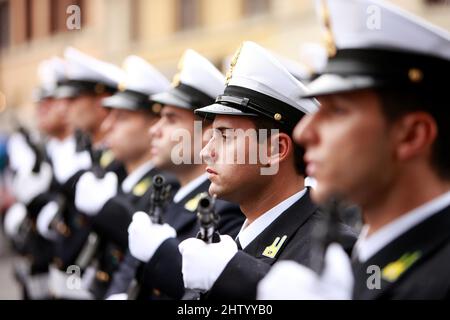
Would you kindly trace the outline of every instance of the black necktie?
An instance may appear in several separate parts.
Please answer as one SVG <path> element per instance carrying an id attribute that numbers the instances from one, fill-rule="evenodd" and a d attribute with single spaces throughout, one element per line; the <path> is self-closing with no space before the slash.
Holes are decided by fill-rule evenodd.
<path id="1" fill-rule="evenodd" d="M 236 245 L 237 243 L 238 250 L 242 250 L 242 247 L 238 237 L 235 239 Z"/>

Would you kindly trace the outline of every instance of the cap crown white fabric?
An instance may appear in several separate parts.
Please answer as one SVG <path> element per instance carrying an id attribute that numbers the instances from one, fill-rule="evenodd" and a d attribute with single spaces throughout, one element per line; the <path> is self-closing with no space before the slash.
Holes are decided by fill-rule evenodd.
<path id="1" fill-rule="evenodd" d="M 192 87 L 214 98 L 223 92 L 225 85 L 224 75 L 207 59 L 192 49 L 187 49 L 179 62 L 179 72 L 175 77 L 175 82 L 178 81 L 184 84 Z"/>
<path id="2" fill-rule="evenodd" d="M 381 0 L 316 0 L 319 15 L 323 20 L 328 14 L 332 34 L 337 49 L 370 48 L 380 48 L 411 51 L 435 56 L 446 59 L 450 59 L 450 33 L 433 25 L 422 19 L 393 5 Z M 325 8 L 329 13 L 324 12 Z"/>
<path id="3" fill-rule="evenodd" d="M 58 81 L 65 79 L 65 60 L 55 56 L 51 58 L 44 60 L 39 64 L 38 69 L 38 75 L 40 86 L 44 89 L 49 91 L 53 91 L 57 86 Z"/>
<path id="4" fill-rule="evenodd" d="M 119 83 L 119 88 L 131 90 L 150 95 L 168 90 L 170 83 L 167 78 L 148 62 L 142 58 L 134 55 L 130 55 L 124 60 L 123 67 L 125 74 L 125 78 Z"/>
<path id="5" fill-rule="evenodd" d="M 271 52 L 278 61 L 285 67 L 287 71 L 297 79 L 306 79 L 310 77 L 310 73 L 307 67 L 298 61 Z"/>
<path id="6" fill-rule="evenodd" d="M 299 58 L 301 62 L 309 68 L 310 72 L 315 73 L 319 73 L 323 71 L 327 63 L 328 55 L 326 49 L 322 44 L 316 43 L 302 43 L 299 47 Z"/>
<path id="7" fill-rule="evenodd" d="M 69 46 L 64 53 L 64 57 L 67 62 L 66 77 L 70 80 L 75 80 L 99 82 L 103 83 L 112 87 L 117 87 L 118 83 L 124 79 L 125 75 L 124 71 L 118 67 L 112 64 L 99 60 L 80 51 Z"/>
<path id="8" fill-rule="evenodd" d="M 307 93 L 307 89 L 303 84 L 290 74 L 288 70 L 265 49 L 253 42 L 245 41 L 236 54 L 236 56 L 230 67 L 227 77 L 227 84 L 230 86 L 237 86 L 247 88 L 256 91 L 284 102 L 300 110 L 305 113 L 310 113 L 317 110 L 317 105 L 311 101 L 298 99 L 301 95 Z"/>

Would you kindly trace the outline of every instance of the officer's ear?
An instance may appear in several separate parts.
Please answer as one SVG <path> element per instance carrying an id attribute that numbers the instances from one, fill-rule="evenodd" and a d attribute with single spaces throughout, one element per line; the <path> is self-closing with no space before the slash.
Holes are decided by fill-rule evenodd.
<path id="1" fill-rule="evenodd" d="M 277 130 L 277 133 L 272 133 L 269 140 L 270 142 L 270 149 L 269 160 L 271 165 L 285 161 L 293 152 L 294 145 L 292 140 L 290 136 L 283 132 Z"/>
<path id="2" fill-rule="evenodd" d="M 395 145 L 395 153 L 398 160 L 404 161 L 423 156 L 430 159 L 432 152 L 432 147 L 437 137 L 438 131 L 436 122 L 432 115 L 426 112 L 420 111 L 410 112 L 397 119 L 392 125 L 391 134 L 395 137 L 393 137 Z"/>

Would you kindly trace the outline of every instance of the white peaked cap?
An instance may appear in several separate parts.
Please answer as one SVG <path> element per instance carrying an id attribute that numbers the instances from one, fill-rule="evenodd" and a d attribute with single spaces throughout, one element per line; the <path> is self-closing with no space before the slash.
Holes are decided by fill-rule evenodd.
<path id="1" fill-rule="evenodd" d="M 324 27 L 329 58 L 327 64 L 320 77 L 308 85 L 310 93 L 303 97 L 312 96 L 318 96 L 348 92 L 365 89 L 386 88 L 394 88 L 398 90 L 406 90 L 425 96 L 446 90 L 447 77 L 450 72 L 450 33 L 443 30 L 385 1 L 377 0 L 317 0 L 318 13 Z"/>
<path id="2" fill-rule="evenodd" d="M 40 63 L 38 67 L 38 71 L 39 85 L 42 92 L 41 93 L 45 96 L 51 96 L 54 92 L 57 87 L 59 82 L 65 79 L 65 60 L 55 56 L 51 58 L 44 60 Z"/>
<path id="3" fill-rule="evenodd" d="M 126 58 L 123 65 L 125 72 L 124 80 L 118 86 L 119 91 L 112 96 L 103 99 L 102 102 L 103 106 L 109 108 L 133 110 L 149 110 L 158 115 L 160 107 L 153 104 L 150 99 L 150 95 L 166 91 L 170 86 L 169 82 L 156 68 L 140 57 L 132 55 Z"/>
<path id="4" fill-rule="evenodd" d="M 290 73 L 270 52 L 254 42 L 246 41 L 242 45 L 236 64 L 232 69 L 231 77 L 227 85 L 230 86 L 237 86 L 247 88 L 261 93 L 274 98 L 295 107 L 305 113 L 310 113 L 316 110 L 316 105 L 308 103 L 302 104 L 306 101 L 299 100 L 299 96 L 307 92 L 307 88 Z"/>
<path id="5" fill-rule="evenodd" d="M 111 87 L 116 87 L 124 78 L 124 71 L 115 65 L 99 60 L 80 51 L 72 47 L 67 47 L 64 53 L 64 57 L 67 62 L 66 76 L 69 80 L 90 81 L 102 83 Z"/>
<path id="6" fill-rule="evenodd" d="M 120 83 L 121 89 L 131 90 L 143 93 L 149 95 L 162 92 L 168 90 L 170 86 L 170 83 L 165 76 L 143 58 L 133 55 L 129 55 L 124 61 L 123 66 L 125 73 L 125 79 Z"/>
<path id="7" fill-rule="evenodd" d="M 223 91 L 225 84 L 225 80 L 223 75 L 208 59 L 191 49 L 187 49 L 184 54 L 181 61 L 181 69 L 179 75 L 179 81 L 183 84 L 190 86 L 209 95 L 209 96 L 214 98 Z"/>
<path id="8" fill-rule="evenodd" d="M 320 73 L 325 68 L 327 61 L 328 57 L 326 49 L 323 45 L 316 43 L 304 43 L 299 46 L 299 56 L 300 62 L 308 67 L 310 71 L 314 74 Z"/>
<path id="9" fill-rule="evenodd" d="M 216 96 L 222 93 L 225 85 L 225 79 L 221 72 L 207 59 L 192 49 L 187 49 L 180 60 L 178 66 L 179 71 L 174 77 L 172 84 L 172 88 L 165 92 L 150 96 L 153 101 L 163 104 L 171 105 L 192 110 L 213 103 Z"/>
<path id="10" fill-rule="evenodd" d="M 226 114 L 247 115 L 252 114 L 269 116 L 274 118 L 277 121 L 289 123 L 296 123 L 299 119 L 292 119 L 297 115 L 308 114 L 317 110 L 318 104 L 313 100 L 298 98 L 302 95 L 307 93 L 306 87 L 299 81 L 267 50 L 253 42 L 245 41 L 237 52 L 231 64 L 230 69 L 227 75 L 227 86 L 223 94 L 217 99 L 216 104 L 200 109 L 196 110 L 196 113 L 207 115 L 208 114 Z M 245 98 L 249 98 L 248 107 L 244 105 L 246 101 L 236 102 L 231 102 L 232 99 L 224 98 L 227 96 Z M 279 107 L 283 106 L 283 110 L 278 110 L 274 101 L 282 102 Z M 260 111 L 253 109 L 254 105 Z"/>
<path id="11" fill-rule="evenodd" d="M 432 55 L 446 59 L 450 59 L 450 34 L 446 31 L 431 24 L 425 20 L 385 1 L 379 0 L 316 0 L 319 17 L 323 17 L 323 2 L 325 1 L 329 9 L 329 15 L 334 41 L 338 49 L 367 48 L 381 48 L 410 51 Z"/>
<path id="12" fill-rule="evenodd" d="M 275 58 L 286 68 L 286 70 L 298 80 L 300 81 L 304 81 L 310 78 L 310 72 L 307 67 L 300 62 L 274 53 L 272 53 Z"/>

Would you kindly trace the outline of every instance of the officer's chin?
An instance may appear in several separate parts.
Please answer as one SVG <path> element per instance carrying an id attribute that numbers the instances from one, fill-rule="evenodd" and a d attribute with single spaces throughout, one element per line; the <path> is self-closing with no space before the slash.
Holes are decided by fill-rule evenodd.
<path id="1" fill-rule="evenodd" d="M 211 183 L 209 187 L 208 192 L 211 195 L 215 195 L 219 196 L 218 191 L 219 191 L 218 188 L 219 190 L 218 186 L 215 183 L 211 181 Z"/>
<path id="2" fill-rule="evenodd" d="M 322 183 L 322 185 L 318 180 L 316 185 L 315 188 L 311 188 L 311 192 L 310 194 L 312 199 L 314 203 L 319 204 L 324 204 L 336 193 L 332 191 L 332 190 Z"/>
<path id="3" fill-rule="evenodd" d="M 221 186 L 214 182 L 211 182 L 210 187 L 209 185 L 208 193 L 211 195 L 216 195 L 218 199 L 228 200 L 226 196 L 227 194 L 223 188 Z"/>

